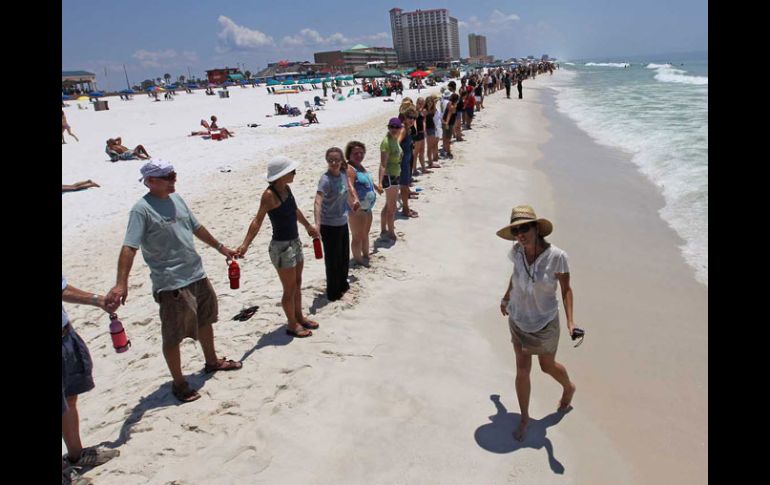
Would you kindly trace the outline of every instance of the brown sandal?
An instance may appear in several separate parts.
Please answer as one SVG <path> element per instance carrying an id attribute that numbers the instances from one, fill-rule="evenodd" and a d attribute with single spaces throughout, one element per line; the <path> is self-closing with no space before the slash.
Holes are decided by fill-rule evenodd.
<path id="1" fill-rule="evenodd" d="M 238 370 L 242 368 L 242 363 L 237 361 L 227 360 L 225 356 L 216 362 L 216 364 L 210 364 L 206 363 L 204 369 L 205 373 L 210 373 L 218 371 L 223 371 Z"/>
<path id="2" fill-rule="evenodd" d="M 183 403 L 187 403 L 192 402 L 200 398 L 201 396 L 198 392 L 190 387 L 186 382 L 184 388 L 178 389 L 175 384 L 172 383 L 172 394 L 179 400 Z"/>

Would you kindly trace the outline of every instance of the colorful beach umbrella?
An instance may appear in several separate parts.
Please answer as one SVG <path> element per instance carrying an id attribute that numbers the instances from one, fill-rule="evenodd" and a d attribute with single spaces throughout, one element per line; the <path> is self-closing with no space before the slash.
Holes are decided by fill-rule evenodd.
<path id="1" fill-rule="evenodd" d="M 417 78 L 417 77 L 421 78 L 425 77 L 429 75 L 430 74 L 424 71 L 417 70 L 408 75 L 413 78 Z"/>

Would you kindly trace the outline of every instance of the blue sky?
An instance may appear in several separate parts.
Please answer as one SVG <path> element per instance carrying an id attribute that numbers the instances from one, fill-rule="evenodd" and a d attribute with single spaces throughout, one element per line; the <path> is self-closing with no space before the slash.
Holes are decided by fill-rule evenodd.
<path id="1" fill-rule="evenodd" d="M 204 77 L 206 69 L 242 66 L 254 72 L 279 59 L 313 60 L 313 52 L 347 48 L 357 43 L 392 47 L 388 10 L 396 6 L 407 11 L 435 8 L 448 8 L 451 15 L 460 21 L 461 56 L 468 56 L 467 35 L 472 32 L 487 36 L 488 53 L 500 58 L 547 54 L 562 59 L 601 59 L 643 55 L 707 50 L 707 0 L 503 0 L 385 2 L 360 0 L 294 1 L 229 0 L 225 3 L 202 0 L 135 0 L 129 3 L 91 0 L 62 0 L 62 69 L 95 71 L 100 88 L 116 89 L 125 87 L 124 63 L 132 84 L 169 73 L 175 78 L 181 74 Z"/>

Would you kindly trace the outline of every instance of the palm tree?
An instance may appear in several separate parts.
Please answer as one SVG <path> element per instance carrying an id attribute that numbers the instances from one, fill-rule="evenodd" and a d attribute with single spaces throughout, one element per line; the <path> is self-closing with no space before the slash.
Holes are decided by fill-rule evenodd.
<path id="1" fill-rule="evenodd" d="M 246 69 L 245 73 L 244 73 L 247 79 L 251 79 L 252 74 L 251 71 L 247 70 Z"/>
<path id="2" fill-rule="evenodd" d="M 180 84 L 184 84 L 185 80 L 186 79 L 184 75 L 180 75 L 178 79 L 178 80 Z"/>

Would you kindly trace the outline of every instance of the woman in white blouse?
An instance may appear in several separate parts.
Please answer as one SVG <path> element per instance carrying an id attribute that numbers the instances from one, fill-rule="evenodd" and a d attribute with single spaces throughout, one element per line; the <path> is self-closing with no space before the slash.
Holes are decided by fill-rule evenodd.
<path id="1" fill-rule="evenodd" d="M 558 301 L 556 295 L 557 281 L 560 287 L 567 320 L 567 326 L 570 336 L 577 328 L 573 320 L 573 294 L 571 289 L 567 253 L 543 239 L 552 232 L 553 226 L 547 219 L 537 218 L 531 206 L 521 205 L 513 208 L 509 224 L 498 231 L 497 235 L 503 239 L 515 241 L 509 255 L 514 265 L 513 272 L 500 304 L 501 313 L 509 317 L 509 325 L 517 364 L 516 390 L 521 412 L 521 420 L 514 436 L 519 442 L 523 440 L 529 420 L 528 410 L 531 386 L 530 375 L 532 364 L 532 355 L 537 355 L 542 370 L 551 376 L 563 386 L 563 393 L 557 410 L 568 411 L 576 388 L 569 377 L 566 368 L 555 360 L 559 337 Z"/>

